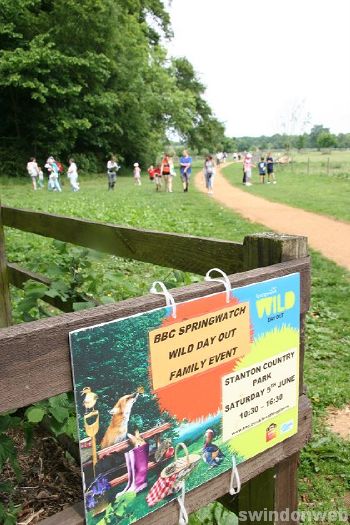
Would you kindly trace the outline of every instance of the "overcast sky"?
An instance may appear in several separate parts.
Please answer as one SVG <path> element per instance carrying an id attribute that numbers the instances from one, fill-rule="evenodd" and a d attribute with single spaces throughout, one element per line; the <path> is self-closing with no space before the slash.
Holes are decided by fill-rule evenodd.
<path id="1" fill-rule="evenodd" d="M 188 57 L 206 88 L 205 97 L 217 117 L 225 123 L 227 136 L 253 136 L 287 132 L 295 134 L 310 130 L 312 124 L 321 124 L 330 128 L 333 133 L 350 132 L 350 0 L 172 0 L 171 5 L 167 1 L 175 37 L 168 47 L 170 55 Z M 310 125 L 303 124 L 310 113 Z M 297 114 L 295 120 L 292 116 L 293 112 Z"/>

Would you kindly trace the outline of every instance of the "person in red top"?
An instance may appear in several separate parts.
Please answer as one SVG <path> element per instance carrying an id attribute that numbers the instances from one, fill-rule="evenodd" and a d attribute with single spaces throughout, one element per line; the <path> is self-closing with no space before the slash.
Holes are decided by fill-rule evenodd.
<path id="1" fill-rule="evenodd" d="M 168 192 L 172 192 L 172 160 L 169 155 L 165 153 L 161 164 L 161 169 L 160 167 L 161 174 L 164 178 L 166 185 L 166 191 Z"/>
<path id="2" fill-rule="evenodd" d="M 155 178 L 155 173 L 156 169 L 152 164 L 148 169 L 149 178 L 153 183 Z"/>

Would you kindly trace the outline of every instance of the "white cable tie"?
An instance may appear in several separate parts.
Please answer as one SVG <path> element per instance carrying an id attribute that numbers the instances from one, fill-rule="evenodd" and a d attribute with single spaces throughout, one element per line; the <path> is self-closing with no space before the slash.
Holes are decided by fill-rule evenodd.
<path id="1" fill-rule="evenodd" d="M 215 281 L 224 284 L 226 291 L 226 302 L 229 303 L 231 298 L 231 285 L 228 277 L 226 273 L 224 273 L 221 269 L 217 268 L 213 268 L 209 270 L 208 271 L 205 276 L 205 281 Z M 221 274 L 222 278 L 217 277 L 211 278 L 210 273 L 214 271 Z"/>
<path id="2" fill-rule="evenodd" d="M 174 299 L 162 281 L 154 281 L 150 289 L 150 293 L 161 295 L 164 295 L 166 302 L 166 306 L 172 309 L 172 317 L 176 319 L 176 304 Z M 162 290 L 163 291 L 158 291 L 157 289 L 157 285 L 159 285 Z"/>
<path id="3" fill-rule="evenodd" d="M 188 519 L 188 515 L 187 511 L 185 507 L 185 482 L 184 480 L 181 484 L 181 493 L 177 498 L 178 503 L 180 507 L 179 524 L 180 525 L 187 525 L 189 520 Z"/>
<path id="4" fill-rule="evenodd" d="M 234 454 L 232 457 L 232 469 L 231 474 L 229 491 L 230 495 L 235 495 L 239 493 L 241 489 L 241 483 L 239 475 L 235 458 Z M 235 481 L 235 485 L 234 487 L 234 483 Z"/>

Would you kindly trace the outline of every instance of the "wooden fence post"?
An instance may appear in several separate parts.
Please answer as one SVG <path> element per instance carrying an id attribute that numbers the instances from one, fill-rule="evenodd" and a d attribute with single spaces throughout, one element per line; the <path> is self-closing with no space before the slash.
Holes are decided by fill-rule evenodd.
<path id="1" fill-rule="evenodd" d="M 246 236 L 243 243 L 244 248 L 243 255 L 243 271 L 271 265 L 279 263 L 302 258 L 308 256 L 307 237 L 294 235 L 278 234 L 270 232 Z"/>
<path id="2" fill-rule="evenodd" d="M 241 491 L 236 500 L 232 501 L 232 497 L 226 496 L 219 500 L 239 516 L 240 511 L 244 513 L 239 521 L 248 525 L 256 523 L 258 514 L 260 517 L 260 522 L 268 525 L 281 524 L 290 525 L 298 523 L 296 513 L 298 505 L 297 490 L 297 469 L 299 458 L 299 452 L 278 463 L 275 468 L 264 472 L 243 486 Z M 302 236 L 280 235 L 272 232 L 246 236 L 244 240 L 243 265 L 244 271 L 305 257 L 308 255 L 307 238 Z M 303 369 L 304 341 L 304 316 L 301 316 L 301 338 L 300 359 L 301 365 L 300 370 L 301 377 Z M 302 392 L 303 378 L 300 377 L 300 395 Z M 255 516 L 249 513 L 256 512 Z"/>
<path id="3" fill-rule="evenodd" d="M 11 325 L 12 321 L 11 310 L 11 304 L 7 271 L 7 263 L 5 251 L 5 242 L 4 231 L 2 223 L 1 208 L 1 201 L 0 204 L 0 328 L 6 327 Z"/>

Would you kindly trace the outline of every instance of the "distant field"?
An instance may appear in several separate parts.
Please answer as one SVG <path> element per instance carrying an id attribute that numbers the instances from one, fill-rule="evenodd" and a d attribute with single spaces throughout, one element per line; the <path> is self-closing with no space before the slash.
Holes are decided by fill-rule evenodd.
<path id="1" fill-rule="evenodd" d="M 325 215 L 341 220 L 350 222 L 350 151 L 332 152 L 328 154 L 317 152 L 292 153 L 293 162 L 285 165 L 276 164 L 275 169 L 277 185 L 260 184 L 257 167 L 253 169 L 253 186 L 248 188 L 242 185 L 242 163 L 235 163 L 223 169 L 223 173 L 232 184 L 245 190 L 269 200 L 284 203 L 289 205 Z"/>

